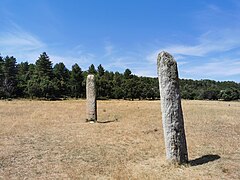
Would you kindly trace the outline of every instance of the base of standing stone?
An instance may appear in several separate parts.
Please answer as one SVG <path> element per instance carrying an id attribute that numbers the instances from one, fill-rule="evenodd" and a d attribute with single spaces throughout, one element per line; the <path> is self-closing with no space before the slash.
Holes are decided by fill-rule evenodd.
<path id="1" fill-rule="evenodd" d="M 93 122 L 93 123 L 97 122 L 97 120 L 91 119 L 86 119 L 86 122 L 91 122 L 89 123 Z"/>

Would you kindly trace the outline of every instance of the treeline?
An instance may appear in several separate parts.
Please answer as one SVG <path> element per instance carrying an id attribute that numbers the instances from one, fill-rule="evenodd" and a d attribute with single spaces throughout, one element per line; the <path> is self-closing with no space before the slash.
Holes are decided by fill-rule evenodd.
<path id="1" fill-rule="evenodd" d="M 79 65 L 75 63 L 69 71 L 63 63 L 58 63 L 53 66 L 52 62 L 46 53 L 44 51 L 36 61 L 35 64 L 30 64 L 26 62 L 17 63 L 15 58 L 7 56 L 5 57 L 0 57 L 0 95 L 1 99 L 12 98 L 39 98 L 48 99 L 71 98 L 85 98 L 86 78 L 88 74 L 95 74 L 97 87 L 97 97 L 100 99 L 154 99 L 159 98 L 158 78 L 140 77 L 133 75 L 130 69 L 126 69 L 123 73 L 108 71 L 100 64 L 97 68 L 92 64 L 87 71 L 83 71 Z M 211 80 L 185 80 L 180 80 L 181 96 L 185 99 L 203 99 L 216 100 L 220 99 L 225 100 L 236 100 L 240 98 L 240 83 L 236 83 L 231 81 L 222 82 L 218 82 Z"/>
<path id="2" fill-rule="evenodd" d="M 240 83 L 238 83 L 231 81 L 225 81 L 221 82 L 212 80 L 197 80 L 185 79 L 181 79 L 180 82 L 181 97 L 184 99 L 188 99 L 193 100 L 193 99 L 200 100 L 224 100 L 228 101 L 232 100 L 236 100 L 240 99 Z"/>

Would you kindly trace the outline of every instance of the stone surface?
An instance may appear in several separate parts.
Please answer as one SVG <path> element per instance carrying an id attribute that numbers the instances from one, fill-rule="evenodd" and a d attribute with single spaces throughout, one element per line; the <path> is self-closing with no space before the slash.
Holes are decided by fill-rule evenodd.
<path id="1" fill-rule="evenodd" d="M 158 56 L 157 64 L 158 66 L 158 73 L 160 93 L 161 102 L 162 120 L 164 133 L 164 137 L 166 150 L 166 158 L 171 162 L 175 162 L 181 164 L 188 162 L 188 157 L 187 146 L 184 127 L 183 112 L 182 114 L 181 100 L 179 86 L 179 82 L 177 64 L 173 57 L 169 53 L 165 52 L 161 52 Z"/>
<path id="2" fill-rule="evenodd" d="M 86 87 L 86 94 L 87 102 L 86 113 L 87 117 L 86 120 L 89 121 L 96 121 L 97 119 L 97 110 L 96 93 L 96 86 L 95 79 L 94 75 L 89 75 L 87 76 Z"/>

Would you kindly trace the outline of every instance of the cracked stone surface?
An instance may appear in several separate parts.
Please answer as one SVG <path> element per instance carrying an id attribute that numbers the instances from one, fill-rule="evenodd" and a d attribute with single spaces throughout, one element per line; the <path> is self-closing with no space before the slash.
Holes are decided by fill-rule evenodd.
<path id="1" fill-rule="evenodd" d="M 177 64 L 172 55 L 168 53 L 163 51 L 158 56 L 157 62 L 158 70 L 158 74 L 160 93 L 161 102 L 162 120 L 164 133 L 164 137 L 166 150 L 166 158 L 171 162 L 175 162 L 181 164 L 188 162 L 188 157 L 187 146 L 184 127 L 183 112 L 182 114 L 181 100 L 179 86 L 179 82 Z"/>
<path id="2" fill-rule="evenodd" d="M 86 109 L 87 121 L 96 121 L 97 119 L 97 110 L 96 93 L 96 89 L 95 76 L 93 75 L 89 75 L 87 76 L 86 89 L 87 106 Z"/>

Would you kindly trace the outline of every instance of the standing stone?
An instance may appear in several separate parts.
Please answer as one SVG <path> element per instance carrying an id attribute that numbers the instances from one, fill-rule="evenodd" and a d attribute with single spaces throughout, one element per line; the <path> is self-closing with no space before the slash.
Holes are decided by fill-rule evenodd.
<path id="1" fill-rule="evenodd" d="M 96 86 L 95 79 L 94 75 L 89 75 L 87 76 L 86 89 L 87 105 L 86 111 L 87 115 L 87 121 L 96 121 L 97 119 L 97 111 L 96 94 Z"/>
<path id="2" fill-rule="evenodd" d="M 157 64 L 158 66 L 158 75 L 160 92 L 161 102 L 162 120 L 164 133 L 164 137 L 166 150 L 166 158 L 171 162 L 181 164 L 188 162 L 188 157 L 187 146 L 184 127 L 183 112 L 182 114 L 181 100 L 179 86 L 179 82 L 177 64 L 173 57 L 169 53 L 162 51 L 158 56 Z"/>

